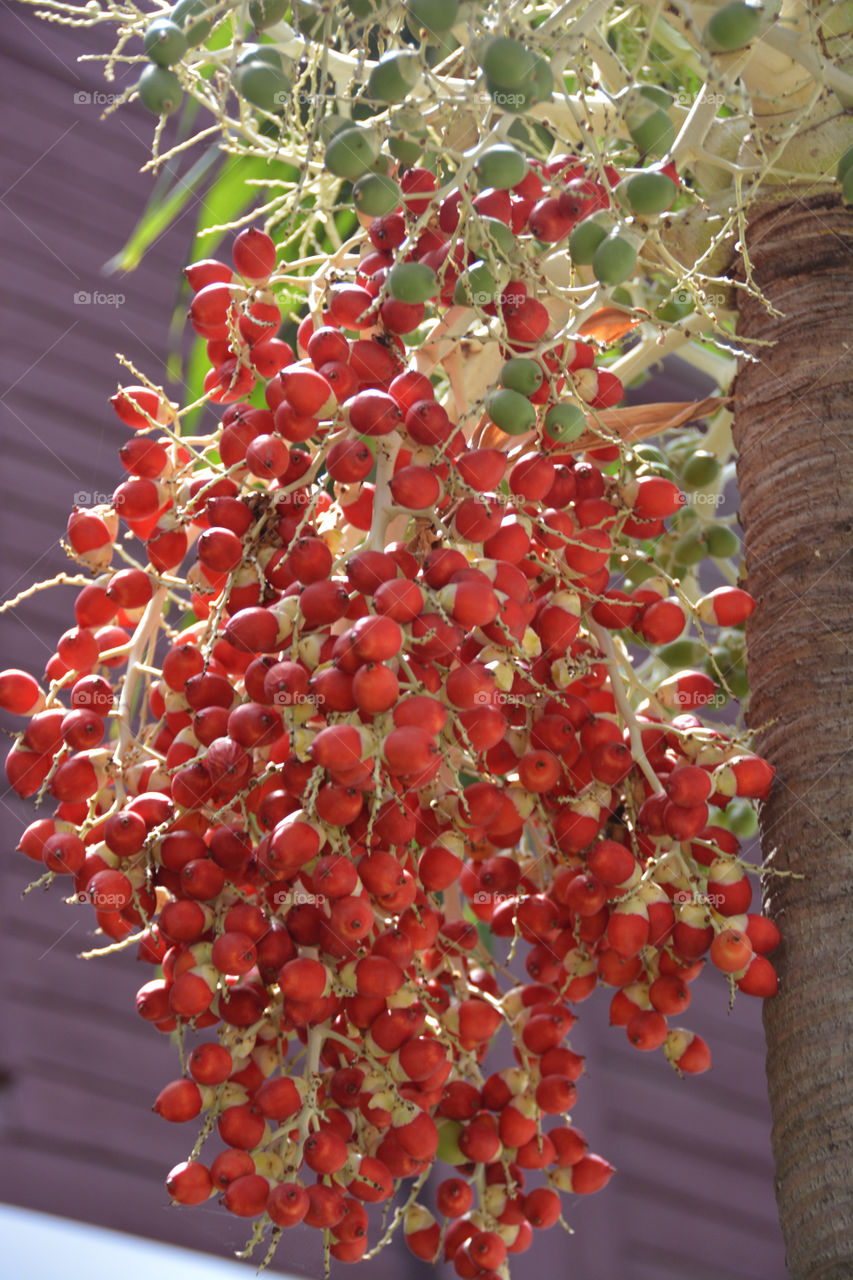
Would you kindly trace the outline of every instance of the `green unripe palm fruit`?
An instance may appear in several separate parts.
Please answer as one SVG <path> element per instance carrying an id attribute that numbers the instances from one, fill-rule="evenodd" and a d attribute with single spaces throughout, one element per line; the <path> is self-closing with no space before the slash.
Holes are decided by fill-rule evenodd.
<path id="1" fill-rule="evenodd" d="M 408 0 L 406 7 L 408 27 L 416 35 L 424 31 L 428 40 L 432 37 L 450 30 L 457 20 L 459 8 L 459 0 Z"/>
<path id="2" fill-rule="evenodd" d="M 395 103 L 403 102 L 417 83 L 421 73 L 420 59 L 417 54 L 393 50 L 383 55 L 369 75 L 366 90 L 368 97 L 380 102 Z"/>
<path id="3" fill-rule="evenodd" d="M 224 8 L 214 9 L 214 17 L 206 17 L 207 13 L 214 7 L 215 0 L 179 0 L 170 13 L 170 20 L 180 27 L 184 34 L 188 46 L 193 47 L 206 41 L 212 30 L 216 21 L 226 13 Z"/>
<path id="4" fill-rule="evenodd" d="M 251 20 L 256 29 L 263 29 L 270 26 L 283 19 L 289 7 L 289 0 L 250 0 L 249 11 Z"/>
<path id="5" fill-rule="evenodd" d="M 600 283 L 608 285 L 619 285 L 633 274 L 637 253 L 636 247 L 615 228 L 601 242 L 595 251 L 592 262 L 593 273 Z"/>
<path id="6" fill-rule="evenodd" d="M 675 296 L 658 305 L 654 313 L 656 317 L 668 323 L 673 323 L 694 311 L 694 303 L 692 297 L 684 291 L 679 290 Z"/>
<path id="7" fill-rule="evenodd" d="M 152 22 L 145 32 L 143 39 L 146 54 L 153 62 L 162 67 L 169 67 L 181 60 L 188 47 L 186 37 L 180 26 L 169 19 L 164 18 Z"/>
<path id="8" fill-rule="evenodd" d="M 654 446 L 647 444 L 638 444 L 632 446 L 632 453 L 643 463 L 652 464 L 656 465 L 661 464 L 665 465 L 666 461 L 665 457 L 661 450 Z"/>
<path id="9" fill-rule="evenodd" d="M 459 1138 L 462 1132 L 462 1125 L 458 1121 L 446 1120 L 439 1125 L 439 1139 L 435 1158 L 447 1164 L 455 1166 L 466 1163 L 467 1158 L 462 1152 L 459 1146 Z"/>
<path id="10" fill-rule="evenodd" d="M 427 265 L 416 262 L 399 262 L 390 269 L 387 279 L 388 293 L 393 299 L 408 304 L 425 303 L 436 296 L 439 290 L 439 283 L 435 272 Z"/>
<path id="11" fill-rule="evenodd" d="M 641 119 L 633 124 L 627 123 L 628 131 L 634 144 L 642 155 L 660 158 L 668 154 L 675 142 L 675 126 L 665 111 L 657 108 L 649 112 Z"/>
<path id="12" fill-rule="evenodd" d="M 579 406 L 571 403 L 565 403 L 552 406 L 546 413 L 543 426 L 545 432 L 551 440 L 560 443 L 572 442 L 580 437 L 586 428 L 586 415 Z"/>
<path id="13" fill-rule="evenodd" d="M 302 3 L 301 0 L 294 0 L 292 7 L 292 23 L 295 29 L 303 36 L 318 39 L 322 37 L 325 21 L 325 15 L 309 4 Z"/>
<path id="14" fill-rule="evenodd" d="M 379 141 L 373 130 L 349 126 L 337 131 L 326 145 L 324 161 L 326 169 L 335 176 L 355 182 L 368 172 L 379 156 Z"/>
<path id="15" fill-rule="evenodd" d="M 493 302 L 498 292 L 498 285 L 494 275 L 485 263 L 481 261 L 471 264 L 458 278 L 454 287 L 453 300 L 455 306 L 486 306 Z"/>
<path id="16" fill-rule="evenodd" d="M 292 92 L 291 82 L 280 65 L 276 66 L 260 58 L 254 58 L 236 68 L 234 78 L 236 90 L 251 105 L 272 114 L 282 111 Z"/>
<path id="17" fill-rule="evenodd" d="M 651 171 L 646 171 L 629 177 L 620 182 L 616 190 L 617 197 L 632 213 L 641 217 L 651 217 L 659 215 L 672 207 L 677 195 L 677 185 L 667 174 Z"/>
<path id="18" fill-rule="evenodd" d="M 516 238 L 510 227 L 495 218 L 486 217 L 477 219 L 470 224 L 469 245 L 476 252 L 488 257 L 503 260 L 514 258 L 517 248 Z"/>
<path id="19" fill-rule="evenodd" d="M 554 91 L 554 80 L 549 61 L 537 54 L 534 58 L 531 89 L 533 102 L 542 102 L 550 99 Z"/>
<path id="20" fill-rule="evenodd" d="M 843 202 L 847 205 L 853 204 L 853 168 L 850 168 L 845 174 L 841 184 L 842 188 L 842 196 Z"/>
<path id="21" fill-rule="evenodd" d="M 513 357 L 505 362 L 501 370 L 499 378 L 501 386 L 515 391 L 523 395 L 528 396 L 535 393 L 541 385 L 544 377 L 543 369 L 536 361 L 525 357 Z"/>
<path id="22" fill-rule="evenodd" d="M 599 246 L 603 242 L 613 225 L 609 217 L 594 214 L 576 225 L 570 235 L 568 245 L 569 256 L 576 265 L 592 265 L 595 253 Z"/>
<path id="23" fill-rule="evenodd" d="M 743 48 L 754 38 L 760 26 L 762 14 L 761 10 L 740 0 L 734 0 L 714 13 L 708 21 L 704 30 L 704 42 L 713 53 L 728 52 Z"/>
<path id="24" fill-rule="evenodd" d="M 353 201 L 357 211 L 371 217 L 379 217 L 393 212 L 399 207 L 402 198 L 400 189 L 395 180 L 383 174 L 369 172 L 357 180 L 353 188 Z"/>
<path id="25" fill-rule="evenodd" d="M 842 183 L 849 172 L 853 171 L 853 146 L 851 146 L 840 156 L 837 166 L 836 172 L 837 180 Z"/>
<path id="26" fill-rule="evenodd" d="M 528 165 L 522 153 L 512 146 L 504 144 L 498 144 L 486 149 L 478 158 L 475 165 L 475 171 L 482 187 L 507 190 L 514 187 L 523 180 L 528 172 Z"/>
<path id="27" fill-rule="evenodd" d="M 139 97 L 145 107 L 156 115 L 168 115 L 177 110 L 180 105 L 183 95 L 181 84 L 174 72 L 153 63 L 144 68 L 137 85 Z"/>
<path id="28" fill-rule="evenodd" d="M 673 553 L 676 560 L 682 566 L 691 567 L 701 562 L 707 553 L 707 545 L 702 530 L 693 528 L 678 538 L 673 547 Z"/>
<path id="29" fill-rule="evenodd" d="M 703 659 L 705 651 L 699 643 L 688 638 L 683 638 L 667 644 L 658 651 L 657 655 L 666 665 L 675 670 L 687 668 L 695 668 L 696 664 Z"/>
<path id="30" fill-rule="evenodd" d="M 236 63 L 237 68 L 252 62 L 262 62 L 281 70 L 283 65 L 282 56 L 276 48 L 269 44 L 261 45 L 250 43 L 244 45 Z"/>
<path id="31" fill-rule="evenodd" d="M 512 435 L 519 435 L 531 430 L 536 426 L 536 409 L 526 397 L 517 392 L 507 388 L 496 388 L 487 393 L 485 400 L 485 407 L 490 419 L 500 430 Z"/>
<path id="32" fill-rule="evenodd" d="M 703 450 L 696 450 L 686 461 L 681 472 L 681 479 L 684 486 L 691 490 L 705 488 L 714 483 L 720 474 L 721 467 L 717 458 L 710 452 Z"/>
<path id="33" fill-rule="evenodd" d="M 729 830 L 741 839 L 748 839 L 758 833 L 758 818 L 755 809 L 745 800 L 731 800 L 724 813 L 724 820 Z"/>
<path id="34" fill-rule="evenodd" d="M 499 90 L 524 90 L 529 89 L 533 74 L 534 55 L 520 42 L 505 36 L 498 36 L 489 41 L 478 57 L 478 61 L 488 80 Z"/>
<path id="35" fill-rule="evenodd" d="M 737 553 L 740 543 L 736 533 L 726 525 L 715 525 L 708 529 L 706 537 L 708 554 L 715 559 L 729 559 Z"/>

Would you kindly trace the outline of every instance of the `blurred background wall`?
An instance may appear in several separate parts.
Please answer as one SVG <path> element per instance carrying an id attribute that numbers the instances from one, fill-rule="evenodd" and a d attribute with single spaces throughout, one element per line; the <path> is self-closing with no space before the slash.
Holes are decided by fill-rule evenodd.
<path id="1" fill-rule="evenodd" d="M 93 36 L 41 22 L 15 3 L 3 5 L 0 96 L 3 335 L 0 351 L 2 600 L 69 565 L 59 544 L 71 504 L 110 495 L 122 473 L 115 451 L 125 436 L 108 403 L 121 374 L 114 353 L 120 350 L 157 382 L 165 381 L 166 333 L 199 204 L 196 199 L 133 274 L 105 277 L 101 266 L 123 244 L 151 190 L 152 178 L 138 172 L 148 155 L 153 119 L 136 107 L 100 120 L 106 86 L 97 64 L 76 62 Z M 191 1210 L 170 1208 L 162 1181 L 170 1166 L 187 1156 L 192 1136 L 150 1114 L 151 1103 L 162 1085 L 178 1072 L 173 1048 L 133 1012 L 133 993 L 152 973 L 129 954 L 85 963 L 76 956 L 93 944 L 88 915 L 63 905 L 56 890 L 21 898 L 33 868 L 14 848 L 33 811 L 7 793 L 0 802 L 3 837 L 0 881 L 0 1200 L 229 1257 L 245 1243 L 248 1227 L 211 1203 Z M 643 1055 L 629 1048 L 623 1029 L 608 1029 L 605 994 L 581 1006 L 571 1045 L 588 1059 L 573 1120 L 619 1171 L 603 1194 L 572 1199 L 565 1213 L 577 1232 L 571 1239 L 555 1227 L 512 1263 L 515 1280 L 566 1274 L 587 1280 L 784 1280 L 784 1258 L 774 1204 L 759 1002 L 742 996 L 728 1013 L 726 983 L 708 974 L 682 1021 L 710 1041 L 715 1070 L 694 1080 L 677 1080 L 660 1054 Z M 72 623 L 73 590 L 64 587 L 30 599 L 12 615 L 0 615 L 2 663 L 40 672 L 60 633 Z M 287 1234 L 275 1267 L 315 1278 L 322 1273 L 322 1250 L 316 1233 L 301 1229 Z M 368 1265 L 373 1280 L 430 1274 L 399 1245 Z M 669 393 L 677 400 L 691 395 L 690 378 Z M 658 384 L 647 398 L 662 398 Z"/>

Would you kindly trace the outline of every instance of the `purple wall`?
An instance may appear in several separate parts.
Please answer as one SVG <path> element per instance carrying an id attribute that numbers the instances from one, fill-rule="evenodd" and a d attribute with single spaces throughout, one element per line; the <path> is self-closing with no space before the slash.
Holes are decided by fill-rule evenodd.
<path id="1" fill-rule="evenodd" d="M 0 201 L 5 319 L 0 349 L 3 450 L 1 599 L 68 565 L 58 541 L 76 493 L 111 493 L 121 472 L 114 452 L 124 437 L 107 402 L 120 376 L 112 353 L 120 349 L 156 380 L 165 380 L 163 359 L 177 276 L 198 210 L 196 201 L 132 276 L 104 278 L 99 269 L 125 240 L 150 190 L 151 179 L 136 172 L 146 158 L 152 125 L 146 114 L 126 109 L 102 122 L 96 105 L 79 97 L 105 90 L 97 66 L 74 63 L 90 35 L 40 23 L 21 8 L 5 8 L 0 123 L 7 186 Z M 31 869 L 13 849 L 32 809 L 8 794 L 1 801 L 6 855 L 0 863 L 0 1073 L 0 1196 L 6 1201 L 226 1255 L 243 1245 L 245 1226 L 211 1204 L 185 1212 L 169 1207 L 161 1182 L 169 1166 L 186 1156 L 186 1134 L 150 1115 L 150 1102 L 178 1065 L 170 1045 L 135 1017 L 132 995 L 151 972 L 128 956 L 84 964 L 75 957 L 92 944 L 87 917 L 63 906 L 56 891 L 20 899 Z M 684 1022 L 710 1040 L 716 1070 L 695 1080 L 677 1081 L 658 1053 L 648 1057 L 631 1050 L 621 1029 L 607 1029 L 606 995 L 582 1007 L 572 1044 L 589 1062 L 574 1120 L 620 1171 L 604 1194 L 571 1202 L 567 1215 L 578 1233 L 569 1241 L 555 1228 L 512 1264 L 516 1280 L 564 1273 L 586 1280 L 783 1280 L 785 1269 L 773 1197 L 759 1004 L 742 996 L 729 1015 L 725 984 L 709 975 Z M 1 615 L 3 664 L 39 669 L 71 619 L 72 590 L 62 588 L 30 600 L 13 616 Z M 280 1250 L 278 1265 L 313 1277 L 321 1273 L 319 1241 L 301 1230 Z M 401 1247 L 369 1265 L 371 1278 L 427 1275 Z M 74 303 L 78 291 L 124 294 L 120 306 Z"/>

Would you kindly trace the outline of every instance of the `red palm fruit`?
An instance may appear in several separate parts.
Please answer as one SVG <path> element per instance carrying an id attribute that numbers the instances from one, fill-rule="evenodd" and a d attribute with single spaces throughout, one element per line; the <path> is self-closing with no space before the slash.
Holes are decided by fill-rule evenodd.
<path id="1" fill-rule="evenodd" d="M 407 1247 L 414 1256 L 430 1263 L 436 1261 L 441 1241 L 441 1227 L 430 1212 L 418 1204 L 414 1204 L 406 1212 L 404 1222 L 404 1231 Z"/>
<path id="2" fill-rule="evenodd" d="M 562 1207 L 558 1194 L 549 1188 L 539 1187 L 530 1192 L 524 1197 L 523 1206 L 524 1214 L 526 1219 L 534 1229 L 546 1229 L 551 1226 L 559 1219 Z"/>
<path id="3" fill-rule="evenodd" d="M 761 914 L 749 913 L 747 917 L 746 933 L 755 952 L 763 955 L 772 952 L 781 943 L 781 933 L 773 922 Z"/>
<path id="4" fill-rule="evenodd" d="M 364 996 L 377 996 L 386 997 L 398 992 L 404 981 L 404 974 L 397 964 L 385 957 L 372 955 L 361 958 L 355 965 L 355 975 L 358 994 Z"/>
<path id="5" fill-rule="evenodd" d="M 687 960 L 696 960 L 705 954 L 713 939 L 714 931 L 708 917 L 707 909 L 698 903 L 688 902 L 678 905 L 678 918 L 673 930 L 672 941 L 678 955 Z"/>
<path id="6" fill-rule="evenodd" d="M 744 869 L 731 858 L 720 858 L 714 860 L 709 868 L 707 891 L 709 899 L 721 915 L 728 916 L 746 914 L 752 899 L 752 885 Z"/>
<path id="7" fill-rule="evenodd" d="M 432 1161 L 438 1147 L 439 1133 L 434 1120 L 426 1111 L 420 1111 L 412 1120 L 405 1124 L 393 1128 L 394 1135 L 397 1141 L 408 1154 L 419 1160 Z"/>
<path id="8" fill-rule="evenodd" d="M 649 989 L 649 999 L 653 1008 L 658 1012 L 666 1016 L 676 1015 L 688 1007 L 691 1000 L 691 995 L 688 984 L 680 977 L 675 974 L 661 974 L 651 985 Z"/>
<path id="9" fill-rule="evenodd" d="M 266 1079 L 260 1086 L 255 1095 L 255 1105 L 260 1113 L 267 1118 L 277 1121 L 283 1121 L 300 1111 L 302 1104 L 302 1099 L 292 1079 L 286 1075 L 272 1079 Z"/>
<path id="10" fill-rule="evenodd" d="M 432 892 L 443 891 L 457 880 L 462 869 L 463 861 L 448 848 L 438 845 L 433 845 L 424 850 L 418 861 L 418 878 L 425 889 Z"/>
<path id="11" fill-rule="evenodd" d="M 164 1087 L 158 1095 L 152 1109 L 163 1118 L 171 1122 L 185 1122 L 198 1116 L 202 1110 L 203 1100 L 199 1087 L 193 1080 L 181 1079 L 172 1082 Z"/>
<path id="12" fill-rule="evenodd" d="M 501 1143 L 494 1118 L 490 1115 L 484 1114 L 465 1123 L 458 1139 L 460 1149 L 467 1159 L 476 1163 L 487 1164 L 498 1158 L 501 1150 Z"/>
<path id="13" fill-rule="evenodd" d="M 223 1190 L 235 1179 L 253 1173 L 255 1169 L 254 1161 L 247 1151 L 232 1148 L 217 1155 L 211 1165 L 211 1177 L 214 1187 Z"/>
<path id="14" fill-rule="evenodd" d="M 698 835 L 707 824 L 709 814 L 708 805 L 703 801 L 688 807 L 668 801 L 663 809 L 663 823 L 666 833 L 679 842 L 689 840 Z"/>
<path id="15" fill-rule="evenodd" d="M 378 1157 L 362 1156 L 358 1169 L 358 1175 L 347 1185 L 350 1194 L 365 1202 L 378 1203 L 389 1198 L 394 1188 L 394 1180 L 386 1165 Z"/>
<path id="16" fill-rule="evenodd" d="M 621 843 L 605 838 L 592 847 L 586 855 L 587 864 L 592 875 L 605 886 L 621 886 L 631 879 L 637 867 L 637 862 L 631 850 Z"/>
<path id="17" fill-rule="evenodd" d="M 664 1045 L 664 1053 L 668 1061 L 680 1072 L 687 1074 L 699 1074 L 709 1069 L 711 1065 L 711 1055 L 706 1042 L 700 1037 L 689 1031 L 679 1028 L 674 1028 L 669 1033 Z"/>
<path id="18" fill-rule="evenodd" d="M 762 955 L 754 953 L 747 966 L 746 972 L 736 980 L 738 989 L 748 994 L 763 998 L 768 998 L 778 993 L 778 978 L 772 964 Z"/>
<path id="19" fill-rule="evenodd" d="M 369 934 L 374 926 L 373 910 L 367 897 L 346 896 L 335 900 L 332 905 L 329 918 L 329 928 L 340 939 L 350 942 L 359 942 Z"/>
<path id="20" fill-rule="evenodd" d="M 648 643 L 658 645 L 668 644 L 680 637 L 686 624 L 686 616 L 683 608 L 677 599 L 664 599 L 649 604 L 644 610 L 642 616 L 635 629 Z"/>
<path id="21" fill-rule="evenodd" d="M 716 790 L 726 796 L 736 795 L 742 797 L 764 799 L 769 791 L 775 771 L 774 767 L 759 756 L 743 756 L 723 764 L 713 771 L 712 778 Z"/>
<path id="22" fill-rule="evenodd" d="M 312 1000 L 327 994 L 330 980 L 329 972 L 325 965 L 309 957 L 300 957 L 289 961 L 283 966 L 278 976 L 278 983 L 283 995 L 296 999 Z"/>
<path id="23" fill-rule="evenodd" d="M 482 1000 L 474 998 L 462 1001 L 458 1007 L 458 1021 L 460 1038 L 475 1043 L 483 1043 L 489 1040 L 501 1024 L 502 1018 L 500 1012 Z"/>
<path id="24" fill-rule="evenodd" d="M 533 1169 L 541 1169 L 553 1162 L 556 1152 L 554 1147 L 547 1135 L 533 1138 L 519 1148 L 516 1153 L 515 1162 L 520 1168 Z"/>
<path id="25" fill-rule="evenodd" d="M 56 874 L 68 874 L 75 875 L 82 870 L 86 861 L 85 845 L 75 832 L 59 832 L 46 837 L 42 845 L 41 859 L 48 870 Z M 92 901 L 97 904 L 95 897 L 92 897 Z"/>
<path id="26" fill-rule="evenodd" d="M 747 935 L 735 929 L 728 928 L 717 934 L 710 947 L 709 956 L 713 964 L 724 973 L 740 972 L 746 968 L 753 954 L 752 945 Z"/>
<path id="27" fill-rule="evenodd" d="M 272 1187 L 267 1200 L 266 1211 L 274 1223 L 280 1227 L 288 1227 L 296 1225 L 305 1218 L 310 1206 L 309 1192 L 297 1183 L 289 1182 L 281 1182 Z"/>
<path id="28" fill-rule="evenodd" d="M 581 1131 L 570 1127 L 563 1126 L 549 1129 L 547 1133 L 555 1149 L 555 1162 L 561 1167 L 570 1167 L 578 1163 L 585 1154 L 588 1146 L 587 1139 Z"/>
<path id="29" fill-rule="evenodd" d="M 305 1164 L 316 1173 L 323 1175 L 330 1175 L 341 1169 L 347 1161 L 348 1151 L 346 1142 L 337 1134 L 327 1130 L 311 1134 L 304 1144 L 303 1153 Z"/>
<path id="30" fill-rule="evenodd" d="M 332 1228 L 343 1219 L 345 1212 L 344 1195 L 334 1187 L 316 1183 L 306 1188 L 309 1204 L 303 1220 L 310 1226 L 323 1229 Z"/>
<path id="31" fill-rule="evenodd" d="M 267 1179 L 257 1174 L 253 1173 L 238 1177 L 231 1181 L 225 1189 L 222 1202 L 229 1212 L 242 1217 L 256 1217 L 264 1212 L 269 1194 L 269 1183 Z"/>
<path id="32" fill-rule="evenodd" d="M 194 1080 L 203 1085 L 218 1085 L 228 1079 L 234 1068 L 232 1055 L 224 1046 L 214 1042 L 208 1042 L 197 1046 L 192 1052 L 188 1061 L 188 1068 Z"/>
<path id="33" fill-rule="evenodd" d="M 676 767 L 668 776 L 665 783 L 665 789 L 671 801 L 680 807 L 689 808 L 700 805 L 707 800 L 713 789 L 710 775 L 705 769 L 691 765 Z"/>
<path id="34" fill-rule="evenodd" d="M 471 1120 L 478 1112 L 482 1104 L 482 1097 L 480 1091 L 468 1082 L 461 1080 L 455 1080 L 444 1086 L 438 1108 L 440 1114 L 449 1118 L 461 1121 Z"/>
<path id="35" fill-rule="evenodd" d="M 172 1168 L 166 1179 L 166 1188 L 172 1200 L 177 1204 L 192 1205 L 202 1203 L 213 1194 L 214 1188 L 210 1171 L 207 1166 L 198 1161 L 185 1161 Z"/>
<path id="36" fill-rule="evenodd" d="M 436 1189 L 436 1204 L 439 1211 L 447 1218 L 460 1218 L 472 1208 L 474 1199 L 473 1191 L 469 1184 L 457 1177 L 444 1179 Z"/>
<path id="37" fill-rule="evenodd" d="M 623 498 L 631 506 L 634 519 L 647 520 L 663 519 L 677 512 L 686 503 L 686 498 L 675 483 L 661 476 L 652 475 L 638 478 L 630 482 L 623 491 Z"/>
<path id="38" fill-rule="evenodd" d="M 468 1255 L 481 1271 L 493 1270 L 500 1266 L 506 1258 L 507 1248 L 502 1238 L 496 1232 L 480 1231 L 471 1238 L 467 1245 Z"/>
<path id="39" fill-rule="evenodd" d="M 594 1154 L 583 1156 L 578 1162 L 572 1165 L 570 1173 L 566 1180 L 566 1184 L 561 1183 L 561 1189 L 571 1190 L 574 1194 L 592 1194 L 602 1189 L 610 1179 L 615 1170 L 607 1161 L 600 1156 Z"/>
<path id="40" fill-rule="evenodd" d="M 648 910 L 644 902 L 636 898 L 622 900 L 613 905 L 607 926 L 606 935 L 611 948 L 621 957 L 627 959 L 636 955 L 648 941 L 650 928 Z"/>
<path id="41" fill-rule="evenodd" d="M 619 987 L 624 987 L 637 980 L 642 972 L 643 967 L 641 957 L 635 954 L 629 957 L 622 956 L 614 949 L 610 948 L 598 956 L 597 973 L 600 980 L 607 985 Z"/>
<path id="42" fill-rule="evenodd" d="M 735 626 L 745 621 L 756 607 L 756 600 L 747 592 L 735 586 L 721 586 L 700 599 L 695 606 L 697 615 L 704 623 L 722 626 Z"/>
<path id="43" fill-rule="evenodd" d="M 626 1026 L 626 1031 L 629 1041 L 635 1048 L 645 1051 L 649 1051 L 659 1048 L 665 1041 L 668 1029 L 665 1017 L 655 1010 L 645 1010 L 635 1014 Z"/>
<path id="44" fill-rule="evenodd" d="M 219 1134 L 225 1144 L 249 1152 L 258 1145 L 263 1137 L 266 1127 L 264 1118 L 247 1105 L 237 1105 L 228 1107 L 221 1112 L 217 1124 Z"/>
<path id="45" fill-rule="evenodd" d="M 232 246 L 232 258 L 235 269 L 243 278 L 253 283 L 267 279 L 275 269 L 276 253 L 274 242 L 266 233 L 255 227 L 250 227 L 239 233 Z"/>

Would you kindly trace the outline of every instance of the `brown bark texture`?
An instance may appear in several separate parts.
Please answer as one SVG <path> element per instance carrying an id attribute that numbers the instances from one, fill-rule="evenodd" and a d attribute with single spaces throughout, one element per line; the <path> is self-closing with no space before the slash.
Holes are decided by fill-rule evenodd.
<path id="1" fill-rule="evenodd" d="M 747 626 L 751 699 L 749 718 L 758 749 L 778 770 L 760 818 L 765 866 L 803 878 L 768 875 L 764 880 L 765 907 L 784 935 L 774 959 L 782 987 L 764 1009 L 778 1204 L 791 1280 L 850 1280 L 853 1275 L 853 739 L 853 214 L 836 197 L 823 196 L 760 209 L 749 216 L 747 243 L 756 281 L 777 314 L 771 314 L 759 300 L 741 292 L 738 329 L 741 340 L 771 342 L 770 346 L 747 345 L 756 359 L 742 362 L 735 385 L 735 436 L 748 587 L 759 603 Z"/>

